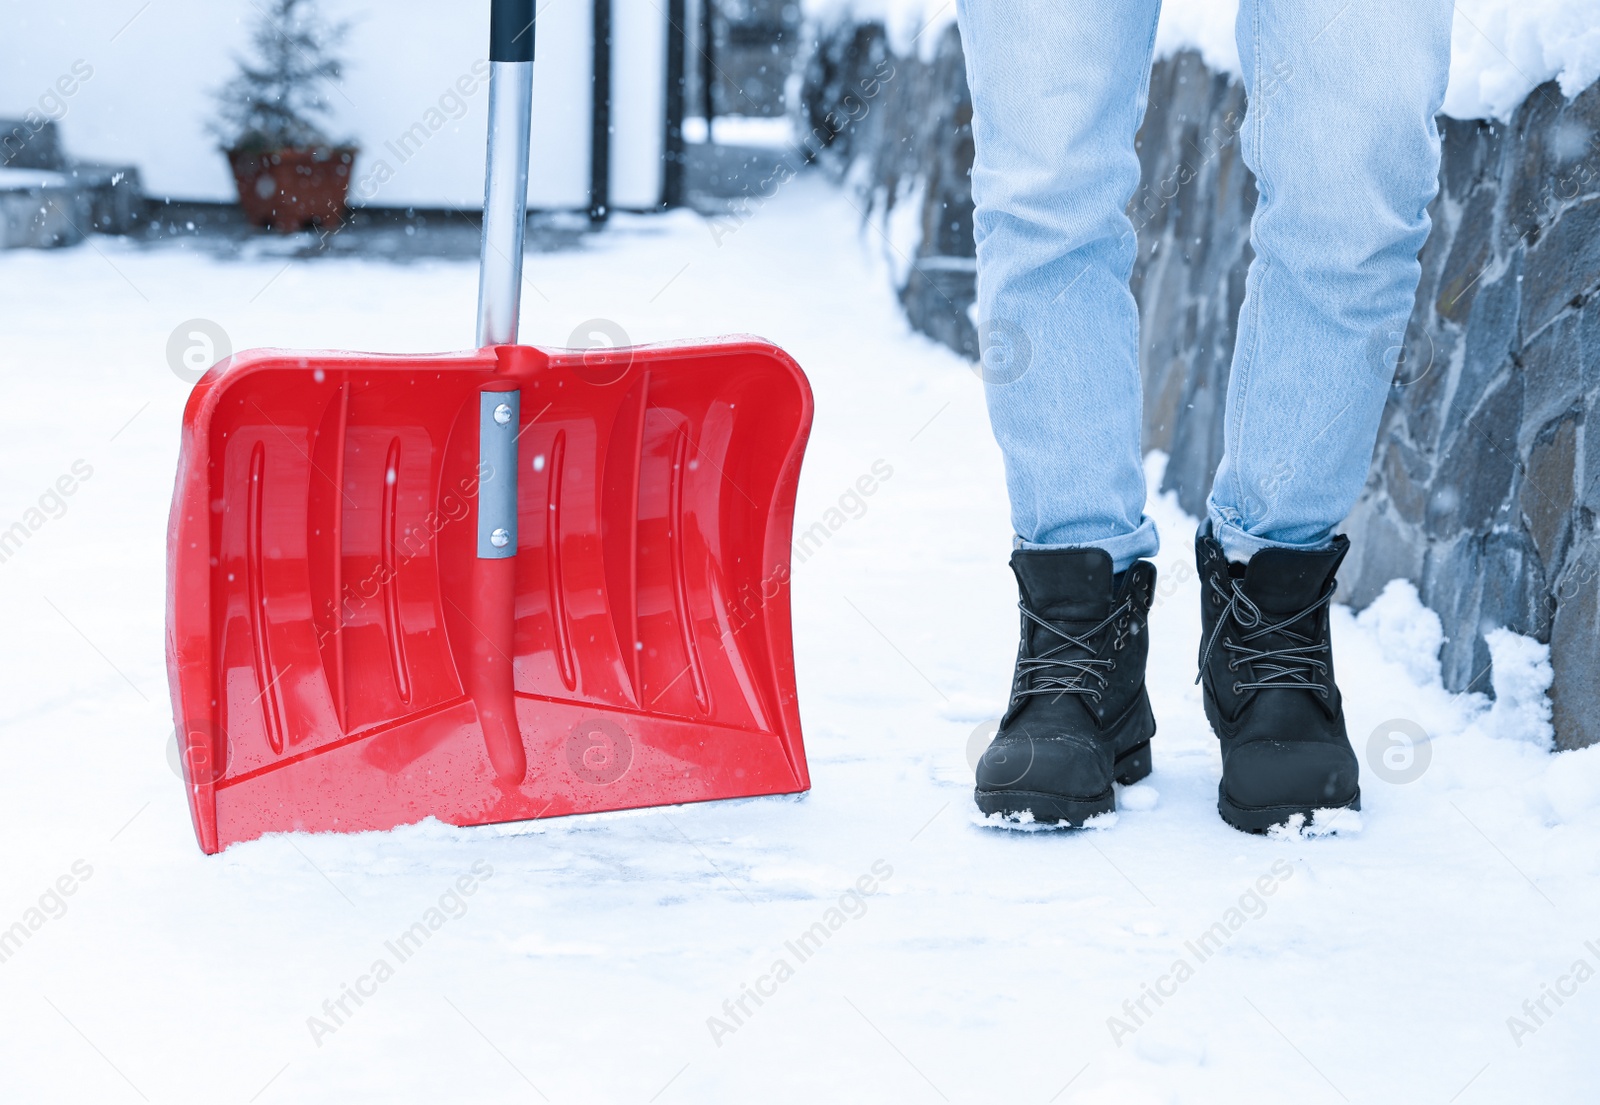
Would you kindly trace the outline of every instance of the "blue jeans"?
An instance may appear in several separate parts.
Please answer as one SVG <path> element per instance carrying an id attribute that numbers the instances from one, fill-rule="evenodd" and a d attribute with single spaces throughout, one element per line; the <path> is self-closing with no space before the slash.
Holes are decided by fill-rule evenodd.
<path id="1" fill-rule="evenodd" d="M 1249 105 L 1238 139 L 1260 192 L 1250 234 L 1256 257 L 1249 268 L 1227 395 L 1225 450 L 1207 506 L 1214 531 L 1231 558 L 1244 559 L 1262 547 L 1318 548 L 1326 545 L 1360 494 L 1420 274 L 1417 257 L 1431 227 L 1426 208 L 1436 193 L 1440 143 L 1434 120 L 1446 90 L 1452 10 L 1451 0 L 1241 0 L 1235 29 Z M 1126 208 L 1140 180 L 1134 140 L 1144 112 L 1160 0 L 957 0 L 974 113 L 978 313 L 989 414 L 1004 457 L 1014 530 L 1023 547 L 1104 547 L 1119 570 L 1158 551 L 1154 526 L 1144 514 L 1137 308 L 1128 285 L 1137 242 Z M 1202 205 L 1207 197 L 1181 194 L 1173 202 Z"/>

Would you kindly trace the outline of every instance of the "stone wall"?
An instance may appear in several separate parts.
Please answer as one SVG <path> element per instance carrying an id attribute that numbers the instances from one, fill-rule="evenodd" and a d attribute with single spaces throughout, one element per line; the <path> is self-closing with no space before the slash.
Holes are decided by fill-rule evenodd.
<path id="1" fill-rule="evenodd" d="M 1421 255 L 1423 275 L 1365 493 L 1348 526 L 1360 554 L 1349 573 L 1359 602 L 1393 576 L 1411 578 L 1448 627 L 1443 669 L 1449 687 L 1480 686 L 1489 661 L 1481 632 L 1500 624 L 1550 642 L 1557 679 L 1552 694 L 1558 745 L 1572 748 L 1600 742 L 1600 612 L 1596 605 L 1600 559 L 1595 510 L 1600 506 L 1600 426 L 1586 449 L 1585 422 L 1600 390 L 1600 153 L 1600 84 L 1567 103 L 1553 83 L 1536 89 L 1507 126 L 1445 120 L 1441 194 L 1432 207 L 1435 228 Z"/>
<path id="2" fill-rule="evenodd" d="M 1600 538 L 1600 432 L 1586 445 L 1586 421 L 1600 384 L 1600 84 L 1568 103 L 1550 83 L 1535 90 L 1508 126 L 1441 118 L 1444 156 L 1432 235 L 1421 255 L 1423 278 L 1406 335 L 1393 334 L 1398 366 L 1365 494 L 1346 526 L 1356 546 L 1342 575 L 1345 598 L 1363 606 L 1393 577 L 1409 578 L 1446 625 L 1443 674 L 1450 689 L 1489 691 L 1485 630 L 1500 625 L 1551 643 L 1558 747 L 1600 743 Z M 1140 305 L 1146 446 L 1170 452 L 1166 483 L 1198 515 L 1222 449 L 1221 415 L 1250 249 L 1247 229 L 1257 193 L 1235 140 L 1246 108 L 1243 87 L 1186 53 L 1157 63 L 1139 146 L 1143 182 L 1129 209 L 1140 236 L 1133 286 Z M 876 25 L 828 29 L 806 70 L 801 109 L 806 130 L 833 138 L 823 160 L 864 190 L 879 216 L 896 203 L 920 200 L 921 241 L 900 296 L 913 325 L 969 356 L 976 354 L 971 196 L 971 112 L 958 33 L 951 27 L 927 60 L 893 57 Z M 840 106 L 885 66 L 893 68 L 863 115 Z"/>

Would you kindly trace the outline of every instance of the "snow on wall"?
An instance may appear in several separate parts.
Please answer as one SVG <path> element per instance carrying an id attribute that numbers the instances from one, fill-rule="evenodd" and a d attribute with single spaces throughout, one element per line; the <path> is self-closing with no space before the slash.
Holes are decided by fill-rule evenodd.
<path id="1" fill-rule="evenodd" d="M 1537 85 L 1554 78 L 1569 99 L 1600 77 L 1600 3 L 1595 0 L 1455 0 L 1451 72 L 1444 113 L 1460 119 L 1491 118 L 1507 122 L 1517 106 Z M 916 51 L 928 61 L 943 29 L 956 21 L 956 6 L 946 0 L 803 0 L 807 14 L 823 23 L 849 15 L 857 19 L 883 22 L 892 48 L 904 56 Z M 1196 49 L 1213 71 L 1238 74 L 1239 62 L 1233 30 L 1239 0 L 1164 0 L 1156 41 L 1156 57 L 1169 57 L 1183 49 Z"/>
<path id="2" fill-rule="evenodd" d="M 207 125 L 215 113 L 213 93 L 229 76 L 259 10 L 248 0 L 161 0 L 143 7 L 135 0 L 0 0 L 0 117 L 19 117 L 31 110 L 60 119 L 65 148 L 74 156 L 139 165 L 149 195 L 187 199 L 231 200 L 233 181 Z M 452 4 L 414 0 L 321 0 L 323 16 L 353 23 L 343 54 L 349 62 L 343 86 L 331 93 L 334 138 L 353 138 L 361 148 L 352 189 L 353 204 L 477 207 L 482 201 L 488 90 L 483 68 L 488 36 L 488 3 Z M 588 204 L 592 11 L 589 0 L 544 0 L 539 7 L 529 199 L 537 207 L 582 207 Z M 614 0 L 612 193 L 617 206 L 652 206 L 659 200 L 664 96 L 665 15 L 649 0 Z M 81 59 L 93 72 L 68 95 L 59 93 L 56 82 Z"/>
<path id="3" fill-rule="evenodd" d="M 1453 31 L 1451 79 L 1444 111 L 1457 118 L 1493 118 L 1506 122 L 1534 86 L 1555 78 L 1569 100 L 1600 77 L 1600 4 L 1594 0 L 1457 0 Z"/>

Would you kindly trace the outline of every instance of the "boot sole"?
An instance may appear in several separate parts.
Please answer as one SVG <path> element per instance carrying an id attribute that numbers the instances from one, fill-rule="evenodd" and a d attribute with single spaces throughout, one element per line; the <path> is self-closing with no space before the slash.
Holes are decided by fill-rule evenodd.
<path id="1" fill-rule="evenodd" d="M 1316 809 L 1342 809 L 1361 810 L 1359 787 L 1352 798 L 1342 803 L 1331 803 L 1317 806 L 1297 805 L 1262 807 L 1241 806 L 1229 799 L 1223 785 L 1219 783 L 1218 811 L 1223 820 L 1233 827 L 1241 831 L 1254 834 L 1264 834 L 1275 826 L 1285 824 L 1296 814 L 1302 814 L 1308 824 L 1311 820 Z"/>
<path id="2" fill-rule="evenodd" d="M 985 816 L 996 814 L 1013 817 L 1031 812 L 1036 823 L 1080 827 L 1087 819 L 1116 810 L 1114 789 L 1093 797 L 1079 798 L 1025 790 L 985 790 L 975 788 L 975 804 Z M 1153 768 L 1149 739 L 1116 756 L 1114 763 L 1114 780 L 1123 785 L 1132 785 L 1148 776 Z"/>

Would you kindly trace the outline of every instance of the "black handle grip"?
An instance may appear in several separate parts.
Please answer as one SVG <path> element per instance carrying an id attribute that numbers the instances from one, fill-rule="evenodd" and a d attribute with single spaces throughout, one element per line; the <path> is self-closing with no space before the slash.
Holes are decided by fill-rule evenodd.
<path id="1" fill-rule="evenodd" d="M 493 62 L 531 62 L 534 58 L 534 46 L 535 0 L 491 0 L 491 36 L 489 60 Z"/>

